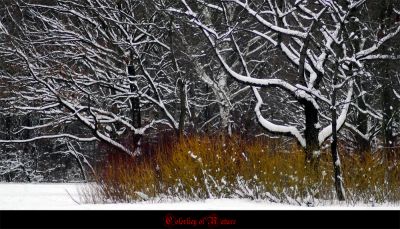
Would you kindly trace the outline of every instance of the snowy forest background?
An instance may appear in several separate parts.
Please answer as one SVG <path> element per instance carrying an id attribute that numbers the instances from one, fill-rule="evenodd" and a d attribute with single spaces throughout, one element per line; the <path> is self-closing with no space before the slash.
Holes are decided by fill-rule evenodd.
<path id="1" fill-rule="evenodd" d="M 230 148 L 238 161 L 261 160 L 264 150 L 301 155 L 301 159 L 280 157 L 265 161 L 265 165 L 281 165 L 289 172 L 294 169 L 284 166 L 305 165 L 305 175 L 314 171 L 316 184 L 328 174 L 332 179 L 323 184 L 335 189 L 334 195 L 343 200 L 346 180 L 362 181 L 364 175 L 382 183 L 383 193 L 398 201 L 399 196 L 400 92 L 400 2 L 396 0 L 195 0 L 59 0 L 2 0 L 0 6 L 0 181 L 17 182 L 64 182 L 93 180 L 99 169 L 124 165 L 125 176 L 145 176 L 136 170 L 140 168 L 152 174 L 143 189 L 133 191 L 141 197 L 149 196 L 147 184 L 153 184 L 152 194 L 163 189 L 169 194 L 186 192 L 195 197 L 210 197 L 214 191 L 228 196 L 227 177 L 207 174 L 207 161 L 218 170 L 221 166 L 214 157 Z M 165 174 L 156 151 L 170 155 L 176 145 L 188 158 L 172 164 L 175 169 L 197 160 L 194 181 L 183 181 L 165 186 Z M 256 196 L 262 192 L 270 199 L 278 198 L 258 186 L 261 170 L 253 166 L 245 175 L 229 178 L 242 189 L 240 196 Z M 345 174 L 340 159 L 352 167 L 369 170 Z M 199 178 L 206 185 L 202 191 L 192 190 Z M 102 169 L 100 183 L 116 174 L 107 170 L 107 177 Z M 211 153 L 205 154 L 193 139 L 197 139 Z M 257 152 L 243 151 L 241 147 L 257 146 Z M 188 172 L 170 171 L 169 175 L 185 176 Z M 369 179 L 365 189 L 373 188 Z M 308 196 L 314 191 L 305 187 Z M 134 187 L 141 187 L 134 178 Z M 174 157 L 160 161 L 175 161 Z M 224 168 L 231 173 L 240 172 Z"/>

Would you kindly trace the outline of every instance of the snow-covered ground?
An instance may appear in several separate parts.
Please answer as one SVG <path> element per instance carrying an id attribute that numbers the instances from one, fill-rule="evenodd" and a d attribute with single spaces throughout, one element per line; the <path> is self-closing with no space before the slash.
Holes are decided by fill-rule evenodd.
<path id="1" fill-rule="evenodd" d="M 178 210 L 295 210 L 313 210 L 317 209 L 326 210 L 338 209 L 345 210 L 371 210 L 382 209 L 380 210 L 394 209 L 399 210 L 400 206 L 377 206 L 373 207 L 362 204 L 355 206 L 349 206 L 342 204 L 327 205 L 315 207 L 305 207 L 281 204 L 272 203 L 265 201 L 255 201 L 243 199 L 211 199 L 203 201 L 189 202 L 174 202 L 148 201 L 130 204 L 87 204 L 81 203 L 80 193 L 85 184 L 33 184 L 11 183 L 0 183 L 0 209 L 3 210 L 87 210 Z"/>

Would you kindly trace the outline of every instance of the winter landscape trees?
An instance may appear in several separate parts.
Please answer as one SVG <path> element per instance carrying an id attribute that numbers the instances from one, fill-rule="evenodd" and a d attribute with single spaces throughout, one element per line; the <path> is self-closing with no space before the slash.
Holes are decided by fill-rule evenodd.
<path id="1" fill-rule="evenodd" d="M 160 137 L 173 134 L 178 140 L 193 135 L 219 135 L 223 143 L 236 134 L 253 140 L 261 135 L 295 140 L 304 153 L 305 165 L 318 172 L 323 151 L 331 153 L 337 197 L 344 200 L 343 179 L 340 157 L 347 157 L 350 153 L 371 154 L 384 151 L 382 161 L 398 161 L 400 82 L 398 62 L 400 57 L 400 9 L 395 0 L 388 0 L 378 3 L 366 0 L 252 0 L 169 0 L 131 1 L 127 0 L 35 1 L 2 1 L 0 8 L 0 124 L 0 176 L 8 180 L 38 180 L 57 175 L 50 171 L 72 169 L 86 179 L 87 172 L 93 170 L 92 164 L 111 153 L 140 158 L 151 154 Z"/>

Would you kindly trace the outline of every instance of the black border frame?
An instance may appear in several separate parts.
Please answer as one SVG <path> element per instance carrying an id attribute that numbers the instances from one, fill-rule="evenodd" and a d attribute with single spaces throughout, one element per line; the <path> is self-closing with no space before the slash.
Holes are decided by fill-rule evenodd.
<path id="1" fill-rule="evenodd" d="M 253 210 L 245 211 L 224 211 L 216 210 L 198 211 L 166 210 L 160 211 L 148 210 L 150 211 L 119 210 L 63 211 L 56 210 L 50 211 L 0 211 L 0 228 L 10 229 L 35 228 L 42 228 L 46 229 L 55 228 L 65 229 L 74 228 L 99 228 L 103 229 L 110 228 L 126 229 L 137 228 L 259 228 L 282 229 L 306 228 L 315 229 L 319 228 L 336 229 L 342 228 L 351 229 L 359 229 L 363 228 L 372 229 L 400 229 L 400 210 L 365 210 L 361 211 L 357 210 L 313 210 L 285 210 L 257 211 Z M 216 224 L 210 225 L 206 222 L 202 225 L 198 224 L 194 225 L 186 222 L 193 222 L 193 220 L 200 220 L 211 216 L 219 219 L 227 219 L 234 220 L 235 224 L 227 225 Z M 177 220 L 181 219 L 182 224 L 169 223 L 167 218 L 172 216 Z"/>

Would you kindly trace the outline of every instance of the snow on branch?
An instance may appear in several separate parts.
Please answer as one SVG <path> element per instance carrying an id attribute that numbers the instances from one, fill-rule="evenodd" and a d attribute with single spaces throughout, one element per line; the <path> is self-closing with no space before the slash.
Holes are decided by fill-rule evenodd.
<path id="1" fill-rule="evenodd" d="M 292 126 L 278 125 L 271 122 L 265 119 L 262 115 L 260 110 L 263 103 L 263 101 L 259 93 L 257 88 L 253 87 L 253 91 L 257 100 L 257 103 L 255 107 L 255 110 L 257 118 L 260 124 L 269 131 L 275 133 L 279 133 L 283 134 L 288 133 L 295 137 L 301 145 L 302 147 L 306 147 L 306 142 L 304 138 L 296 127 Z"/>
<path id="2" fill-rule="evenodd" d="M 341 113 L 337 119 L 337 130 L 340 130 L 345 123 L 347 118 L 347 116 L 351 102 L 353 95 L 353 90 L 354 80 L 350 80 L 349 84 L 348 88 L 349 87 L 346 98 L 344 102 L 344 105 L 342 109 Z M 329 124 L 329 125 L 324 128 L 319 132 L 318 137 L 319 143 L 321 146 L 323 142 L 332 135 L 332 125 Z"/>
<path id="3" fill-rule="evenodd" d="M 40 140 L 53 139 L 63 138 L 67 138 L 81 142 L 88 142 L 97 141 L 99 140 L 95 137 L 91 137 L 89 138 L 74 136 L 76 135 L 66 134 L 59 134 L 55 135 L 45 135 L 27 139 L 15 140 L 1 140 L 0 138 L 0 143 L 27 143 Z"/>

